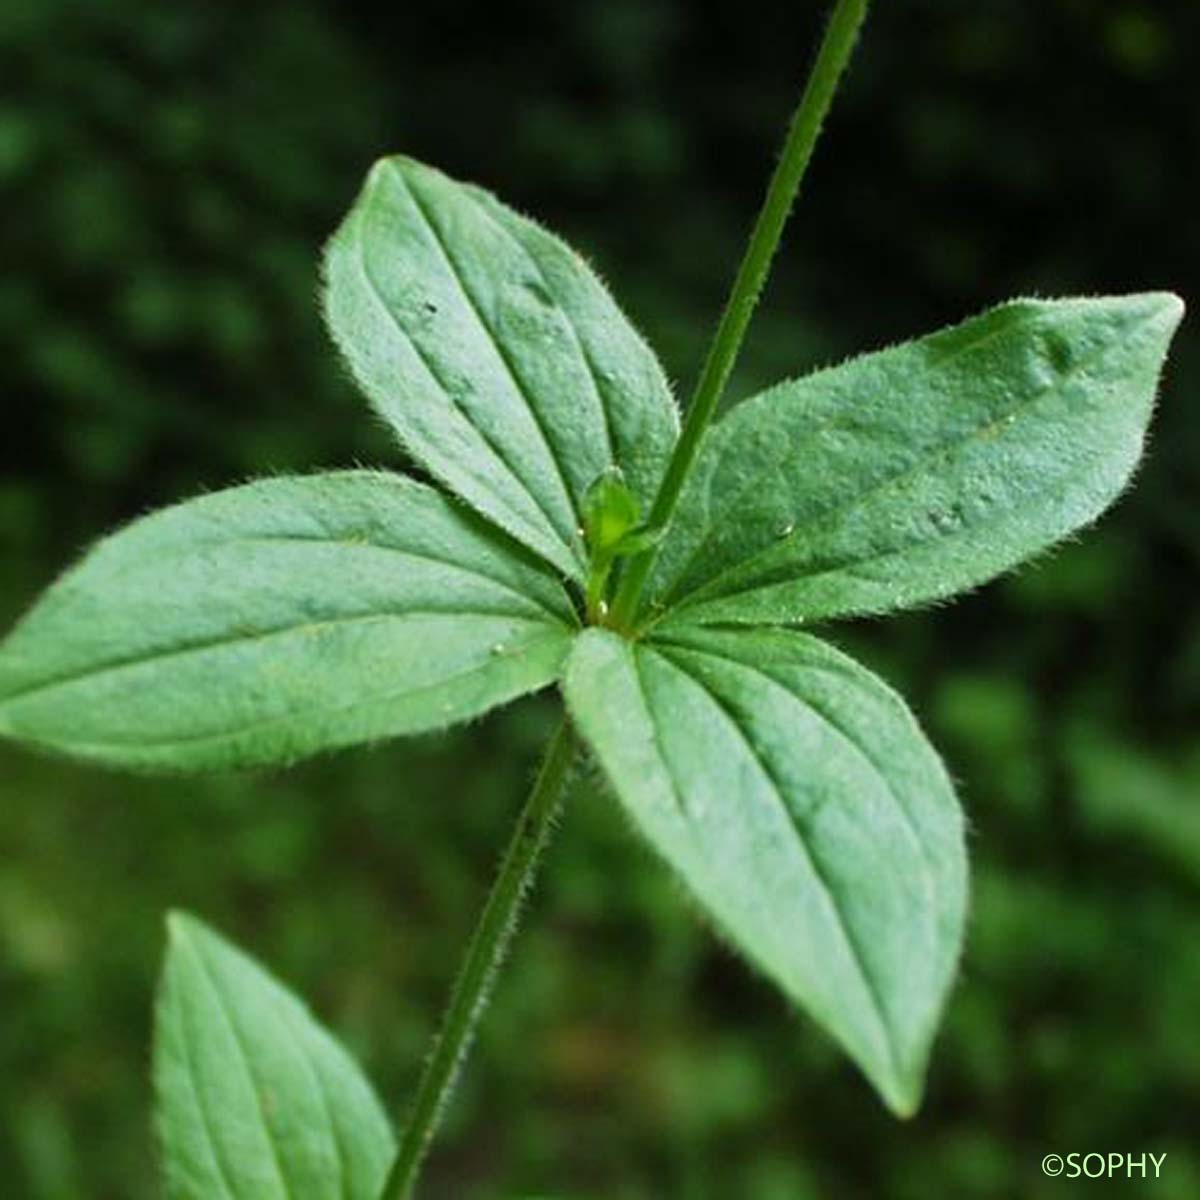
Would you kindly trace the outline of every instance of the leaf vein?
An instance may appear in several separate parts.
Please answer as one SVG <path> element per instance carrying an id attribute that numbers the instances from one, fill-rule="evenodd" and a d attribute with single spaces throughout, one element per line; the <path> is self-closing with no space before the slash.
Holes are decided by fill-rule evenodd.
<path id="1" fill-rule="evenodd" d="M 814 847 L 809 843 L 801 816 L 792 809 L 785 799 L 782 785 L 766 757 L 760 754 L 734 708 L 702 680 L 672 656 L 662 654 L 664 658 L 700 687 L 733 728 L 753 761 L 758 765 L 768 785 L 767 791 L 775 800 L 795 834 L 800 850 L 811 869 L 813 875 L 835 918 L 836 926 L 863 982 L 872 1013 L 883 1035 L 883 1040 L 893 1071 L 899 1074 L 894 1034 L 886 1017 L 879 987 L 855 933 L 829 880 L 826 868 Z"/>
<path id="2" fill-rule="evenodd" d="M 463 191 L 475 209 L 512 244 L 520 250 L 526 260 L 536 273 L 549 294 L 555 297 L 556 309 L 563 316 L 565 324 L 570 331 L 593 388 L 605 436 L 608 462 L 616 462 L 616 450 L 604 390 L 601 386 L 599 376 L 581 335 L 569 310 L 560 303 L 548 277 L 535 256 L 520 236 L 514 233 L 487 208 L 469 188 Z"/>
<path id="3" fill-rule="evenodd" d="M 258 1079 L 248 1056 L 242 1033 L 227 1004 L 224 995 L 213 976 L 204 954 L 194 948 L 189 940 L 186 944 L 199 966 L 201 975 L 215 999 L 217 1010 L 228 1027 L 238 1050 L 239 1060 L 255 1099 L 260 1121 L 275 1169 L 287 1200 L 294 1200 L 293 1193 L 273 1137 Z"/>
<path id="4" fill-rule="evenodd" d="M 315 714 L 342 715 L 373 705 L 386 704 L 394 700 L 407 697 L 418 698 L 483 672 L 498 660 L 489 659 L 444 677 L 437 682 L 418 688 L 394 690 L 334 706 L 316 705 L 299 708 L 242 725 L 200 734 L 181 735 L 156 739 L 137 737 L 124 740 L 111 737 L 100 743 L 73 742 L 72 745 L 84 748 L 124 744 L 158 748 L 166 746 L 194 744 L 258 732 L 270 727 Z M 533 650 L 539 642 L 548 638 L 549 634 L 542 634 L 523 644 L 522 650 Z M 556 631 L 552 631 L 555 637 L 562 636 Z"/>
<path id="5" fill-rule="evenodd" d="M 364 550 L 378 550 L 438 566 L 485 581 L 519 599 L 534 605 L 548 616 L 558 620 L 563 620 L 564 611 L 555 610 L 545 601 L 517 587 L 501 577 L 482 570 L 475 565 L 390 543 L 379 541 L 358 542 L 334 536 L 316 537 L 300 534 L 268 534 L 237 535 L 229 541 L 254 542 L 293 542 L 336 545 L 349 551 Z M 548 583 L 557 582 L 547 579 Z"/>
<path id="6" fill-rule="evenodd" d="M 233 1200 L 237 1200 L 213 1130 L 207 1103 L 197 1081 L 196 1063 L 191 1039 L 188 1034 L 184 1003 L 177 1005 L 176 1016 L 177 1031 L 184 1056 L 188 1086 L 196 1102 L 205 1141 L 209 1148 L 223 1196 Z"/>
<path id="7" fill-rule="evenodd" d="M 286 1007 L 281 1010 L 285 1022 L 289 1027 L 299 1052 L 298 1056 L 311 1080 L 314 1092 L 325 1115 L 332 1147 L 337 1179 L 336 1188 L 339 1200 L 351 1200 L 345 1150 L 342 1144 L 339 1129 L 318 1063 L 308 1056 L 308 1033 L 293 1012 Z"/>
<path id="8" fill-rule="evenodd" d="M 825 706 L 819 706 L 810 699 L 800 697 L 782 680 L 768 670 L 707 646 L 701 650 L 686 645 L 676 648 L 698 655 L 712 657 L 759 677 L 816 716 L 835 733 L 867 764 L 886 790 L 912 839 L 922 860 L 930 892 L 936 896 L 937 890 L 932 861 L 909 808 L 901 801 L 900 796 L 883 767 L 868 750 L 866 744 L 853 736 L 844 725 L 833 717 Z M 859 681 L 854 675 L 831 664 L 806 664 L 804 670 L 841 680 Z"/>
<path id="9" fill-rule="evenodd" d="M 521 491 L 532 500 L 532 496 L 522 477 L 508 460 L 500 445 L 489 436 L 487 432 L 473 421 L 452 390 L 448 387 L 431 359 L 417 342 L 410 337 L 388 304 L 368 264 L 361 219 L 356 227 L 359 268 L 369 292 L 401 337 L 410 347 L 438 389 L 470 430 L 494 457 L 513 482 L 514 491 Z M 489 488 L 489 494 L 495 499 L 500 499 L 512 518 L 523 524 L 528 518 L 511 505 L 503 495 Z M 534 500 L 535 507 L 545 517 L 545 511 Z M 555 528 L 555 534 L 561 538 L 561 533 Z"/>
<path id="10" fill-rule="evenodd" d="M 528 410 L 556 473 L 560 486 L 576 527 L 581 526 L 581 518 L 576 500 L 569 485 L 559 453 L 548 433 L 542 415 L 532 399 L 508 352 L 490 324 L 474 294 L 468 287 L 460 266 L 417 191 L 393 165 L 391 171 L 400 181 L 429 231 L 469 308 L 496 354 L 514 388 Z M 570 547 L 576 543 L 575 529 L 558 530 Z M 547 513 L 547 517 L 553 522 L 553 514 Z"/>
<path id="11" fill-rule="evenodd" d="M 316 631 L 362 623 L 379 622 L 429 616 L 479 617 L 528 622 L 532 624 L 543 624 L 539 620 L 524 615 L 475 612 L 458 608 L 439 609 L 424 606 L 420 609 L 364 613 L 313 621 L 300 622 L 265 630 L 201 639 L 158 652 L 150 652 L 134 657 L 111 660 L 87 669 L 43 679 L 0 696 L 0 707 L 36 694 L 115 672 L 238 644 L 260 642 L 302 631 Z"/>
<path id="12" fill-rule="evenodd" d="M 645 710 L 650 731 L 652 747 L 663 767 L 673 803 L 678 814 L 687 822 L 690 815 L 687 810 L 687 804 L 671 770 L 670 764 L 663 747 L 654 713 L 638 659 L 638 649 L 635 645 L 629 651 L 634 682 L 640 700 Z"/>

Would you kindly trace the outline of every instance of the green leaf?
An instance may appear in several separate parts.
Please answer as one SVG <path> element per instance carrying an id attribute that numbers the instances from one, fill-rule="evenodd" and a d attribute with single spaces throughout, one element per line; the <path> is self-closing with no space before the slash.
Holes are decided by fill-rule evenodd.
<path id="1" fill-rule="evenodd" d="M 907 1115 L 918 1104 L 929 1048 L 956 962 L 964 918 L 966 870 L 961 817 L 946 773 L 902 701 L 874 675 L 820 641 L 790 630 L 681 630 L 636 643 L 596 629 L 580 635 L 568 660 L 564 686 L 570 711 L 639 831 L 675 870 L 716 924 L 747 957 L 839 1040 L 895 1111 Z"/>
<path id="2" fill-rule="evenodd" d="M 157 1006 L 154 1064 L 158 1121 L 169 1200 L 376 1200 L 394 1154 L 393 1136 L 381 1106 L 354 1061 L 312 1017 L 304 1005 L 249 958 L 193 917 L 174 912 L 168 919 L 169 943 Z"/>
<path id="3" fill-rule="evenodd" d="M 524 552 L 429 487 L 390 474 L 356 471 L 311 477 L 270 479 L 197 499 L 154 514 L 105 539 L 43 597 L 0 647 L 0 734 L 104 762 L 135 767 L 200 769 L 283 762 L 350 743 L 438 728 L 467 719 L 552 681 L 568 645 L 575 618 L 558 582 Z"/>
<path id="4" fill-rule="evenodd" d="M 1178 297 L 1160 293 L 1117 298 L 1009 303 L 961 325 L 776 387 L 740 405 L 712 431 L 682 500 L 653 577 L 650 594 L 656 607 L 681 605 L 689 622 L 789 622 L 883 611 L 923 604 L 981 584 L 1095 519 L 1121 491 L 1138 461 L 1166 348 L 1183 311 Z"/>
<path id="5" fill-rule="evenodd" d="M 378 161 L 353 209 L 329 245 L 326 261 L 326 311 L 331 331 L 365 392 L 414 456 L 462 498 L 568 575 L 582 581 L 585 556 L 580 531 L 587 488 L 605 471 L 617 466 L 645 509 L 650 505 L 677 434 L 677 414 L 662 372 L 654 356 L 583 261 L 561 241 L 477 188 L 461 184 L 411 159 L 395 157 Z"/>

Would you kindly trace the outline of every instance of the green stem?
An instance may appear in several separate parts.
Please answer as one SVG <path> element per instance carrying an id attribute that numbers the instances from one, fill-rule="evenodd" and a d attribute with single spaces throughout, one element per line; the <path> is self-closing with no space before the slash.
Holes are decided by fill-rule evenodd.
<path id="1" fill-rule="evenodd" d="M 594 557 L 587 581 L 585 598 L 587 622 L 591 624 L 601 624 L 605 616 L 606 593 L 614 559 L 611 555 L 597 553 Z"/>
<path id="2" fill-rule="evenodd" d="M 444 1022 L 425 1067 L 394 1164 L 379 1200 L 406 1200 L 411 1196 L 423 1158 L 435 1133 L 488 1000 L 495 973 L 504 958 L 515 927 L 517 912 L 553 823 L 566 774 L 574 754 L 574 737 L 564 718 L 550 742 L 544 761 L 520 816 L 454 984 Z"/>
<path id="3" fill-rule="evenodd" d="M 869 0 L 838 0 L 804 91 L 794 115 L 780 157 L 699 378 L 680 437 L 655 500 L 648 523 L 652 528 L 666 527 L 673 513 L 683 486 L 729 378 L 766 279 L 781 236 L 837 88 L 866 15 Z M 631 628 L 656 551 L 652 548 L 629 563 L 613 605 L 612 624 L 623 629 Z"/>

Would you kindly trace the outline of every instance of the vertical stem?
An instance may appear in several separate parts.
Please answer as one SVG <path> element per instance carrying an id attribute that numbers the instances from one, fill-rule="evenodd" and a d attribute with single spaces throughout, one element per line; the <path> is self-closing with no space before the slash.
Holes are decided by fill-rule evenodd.
<path id="1" fill-rule="evenodd" d="M 495 881 L 459 969 L 441 1029 L 425 1067 L 395 1161 L 379 1200 L 406 1200 L 411 1196 L 422 1160 L 435 1133 L 488 1000 L 495 973 L 504 958 L 515 927 L 517 911 L 551 827 L 574 750 L 573 736 L 564 718 L 550 742 L 544 761 L 509 842 Z"/>
<path id="2" fill-rule="evenodd" d="M 823 124 L 865 18 L 869 0 L 838 0 L 804 91 L 792 120 L 780 157 L 699 378 L 680 437 L 655 500 L 648 523 L 653 528 L 663 528 L 671 518 L 684 483 L 729 378 Z M 656 549 L 652 548 L 629 563 L 613 606 L 612 625 L 627 629 L 632 625 Z"/>

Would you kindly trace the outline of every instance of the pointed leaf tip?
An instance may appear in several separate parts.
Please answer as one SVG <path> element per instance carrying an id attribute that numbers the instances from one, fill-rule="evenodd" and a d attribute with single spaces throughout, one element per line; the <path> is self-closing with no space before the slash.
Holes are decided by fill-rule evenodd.
<path id="1" fill-rule="evenodd" d="M 1186 304 L 1178 294 L 1168 291 L 1155 291 L 1151 292 L 1131 294 L 1127 299 L 1143 308 L 1147 315 L 1161 315 L 1165 324 L 1169 324 L 1172 329 L 1178 326 L 1186 312 Z"/>
<path id="2" fill-rule="evenodd" d="M 164 923 L 169 944 L 186 936 L 199 923 L 196 918 L 185 910 L 172 908 L 167 910 L 164 917 Z"/>

